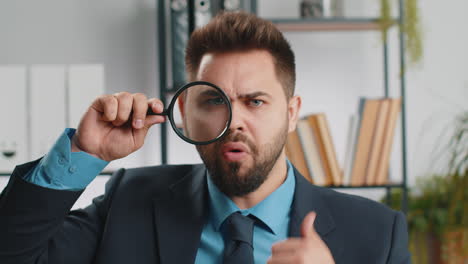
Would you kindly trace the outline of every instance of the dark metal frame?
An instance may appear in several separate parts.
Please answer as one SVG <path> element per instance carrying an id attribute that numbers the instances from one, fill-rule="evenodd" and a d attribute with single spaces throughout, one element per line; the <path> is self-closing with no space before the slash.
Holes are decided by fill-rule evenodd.
<path id="1" fill-rule="evenodd" d="M 157 10 L 158 18 L 157 16 L 158 30 L 158 34 L 156 34 L 159 50 L 158 54 L 159 62 L 159 97 L 163 104 L 166 105 L 167 97 L 166 99 L 168 87 L 167 89 L 168 82 L 167 79 L 167 70 L 166 37 L 166 10 L 166 0 L 160 0 Z M 160 124 L 160 131 L 161 157 L 161 164 L 167 164 L 167 124 L 164 122 Z"/>
<path id="2" fill-rule="evenodd" d="M 406 81 L 405 52 L 405 35 L 403 31 L 403 26 L 405 22 L 404 17 L 405 17 L 404 0 L 399 0 L 399 20 L 400 24 L 399 31 L 399 38 L 400 60 L 400 93 L 402 100 L 401 118 L 402 148 L 401 152 L 402 156 L 402 193 L 403 191 L 402 200 L 402 211 L 406 213 L 408 209 L 408 205 L 407 172 L 407 140 L 406 135 L 407 131 L 406 124 Z"/>

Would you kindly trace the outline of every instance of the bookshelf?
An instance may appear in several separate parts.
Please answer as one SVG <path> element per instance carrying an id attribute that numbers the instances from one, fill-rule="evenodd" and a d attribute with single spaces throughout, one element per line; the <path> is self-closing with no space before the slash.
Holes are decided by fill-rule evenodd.
<path id="1" fill-rule="evenodd" d="M 378 22 L 379 18 L 328 18 L 306 19 L 288 19 L 266 18 L 276 24 L 281 31 L 286 32 L 302 32 L 305 34 L 312 34 L 316 32 L 332 31 L 337 32 L 362 31 L 379 31 L 381 28 Z M 386 190 L 387 198 L 387 204 L 390 198 L 391 189 L 398 188 L 402 190 L 402 211 L 406 213 L 407 209 L 407 191 L 406 122 L 405 59 L 404 34 L 399 27 L 399 63 L 401 71 L 399 87 L 400 85 L 401 109 L 400 115 L 401 127 L 401 159 L 402 163 L 401 182 L 382 185 L 362 186 L 329 186 L 329 188 L 336 189 L 382 189 Z M 170 2 L 167 0 L 158 1 L 158 28 L 159 62 L 158 60 L 160 81 L 159 83 L 161 100 L 166 104 L 167 96 L 174 92 L 174 89 L 179 86 L 173 78 L 173 74 L 168 69 L 167 65 L 171 65 L 171 58 L 169 58 L 173 48 L 168 37 L 171 33 L 171 17 Z M 389 71 L 388 62 L 389 46 L 386 40 L 382 44 L 383 66 L 383 96 L 389 98 Z M 187 38 L 195 27 L 195 12 L 200 12 L 196 9 L 194 0 L 189 0 L 186 9 L 186 18 L 188 19 L 186 27 Z M 168 143 L 167 133 L 168 127 L 164 122 L 161 126 L 161 163 L 165 165 L 168 161 L 167 149 Z M 404 22 L 404 0 L 398 0 L 398 16 L 388 27 L 396 26 Z M 243 5 L 243 9 L 257 14 L 257 0 L 249 0 L 248 3 Z"/>
<path id="2" fill-rule="evenodd" d="M 273 22 L 281 31 L 286 32 L 297 31 L 302 32 L 325 31 L 356 31 L 379 30 L 381 29 L 380 25 L 378 22 L 378 18 L 315 18 L 293 19 L 278 19 L 272 18 L 268 20 Z M 397 21 L 394 21 L 390 26 L 396 25 Z"/>

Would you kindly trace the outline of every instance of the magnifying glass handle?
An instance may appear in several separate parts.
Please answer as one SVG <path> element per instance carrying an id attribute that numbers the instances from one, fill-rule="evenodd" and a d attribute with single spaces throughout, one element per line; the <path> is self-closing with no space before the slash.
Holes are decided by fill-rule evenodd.
<path id="1" fill-rule="evenodd" d="M 148 108 L 146 115 L 156 115 L 167 116 L 168 114 L 168 113 L 167 109 L 164 109 L 163 112 L 159 113 L 157 113 L 153 112 L 151 108 Z"/>

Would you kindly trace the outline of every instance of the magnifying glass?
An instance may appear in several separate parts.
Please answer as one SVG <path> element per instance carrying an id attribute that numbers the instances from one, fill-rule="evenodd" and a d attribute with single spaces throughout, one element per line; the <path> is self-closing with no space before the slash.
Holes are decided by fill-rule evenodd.
<path id="1" fill-rule="evenodd" d="M 189 143 L 197 145 L 204 145 L 209 144 L 218 140 L 224 136 L 228 130 L 232 119 L 232 110 L 230 100 L 223 90 L 211 83 L 203 81 L 196 81 L 187 84 L 177 90 L 168 107 L 161 113 L 155 113 L 150 109 L 148 109 L 147 115 L 163 115 L 168 117 L 172 127 L 178 136 Z"/>

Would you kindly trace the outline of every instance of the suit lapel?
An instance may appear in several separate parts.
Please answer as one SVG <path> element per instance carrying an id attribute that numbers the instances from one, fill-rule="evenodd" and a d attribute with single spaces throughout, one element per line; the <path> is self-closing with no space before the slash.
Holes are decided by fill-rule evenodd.
<path id="1" fill-rule="evenodd" d="M 196 165 L 188 175 L 184 176 L 180 182 L 176 183 L 154 200 L 154 219 L 158 242 L 160 260 L 162 264 L 173 263 L 194 263 L 200 240 L 201 234 L 208 210 L 207 209 L 207 193 L 205 177 L 206 174 L 205 167 L 201 165 Z"/>
<path id="2" fill-rule="evenodd" d="M 206 167 L 197 164 L 189 174 L 183 177 L 181 181 L 173 185 L 165 192 L 154 199 L 154 219 L 158 242 L 160 260 L 162 264 L 173 263 L 194 263 L 200 240 L 202 230 L 208 211 L 208 194 L 205 177 L 206 173 Z M 314 225 L 318 233 L 331 251 L 336 263 L 340 263 L 339 259 L 343 250 L 342 239 L 339 232 L 334 232 L 336 228 L 332 215 L 324 200 L 322 188 L 311 185 L 294 167 L 294 173 L 296 180 L 296 184 L 290 220 L 289 231 L 291 237 L 299 237 L 301 224 L 305 216 L 311 211 L 315 211 L 317 215 Z"/>
<path id="3" fill-rule="evenodd" d="M 302 222 L 306 215 L 311 211 L 315 211 L 317 215 L 314 224 L 315 229 L 322 239 L 327 245 L 331 252 L 334 258 L 336 263 L 339 263 L 340 256 L 343 250 L 343 246 L 341 243 L 342 239 L 339 232 L 334 232 L 336 228 L 334 220 L 323 196 L 323 192 L 322 188 L 312 185 L 294 168 L 294 173 L 296 180 L 296 184 L 292 209 L 289 229 L 291 237 L 300 237 L 301 235 L 300 230 Z"/>

